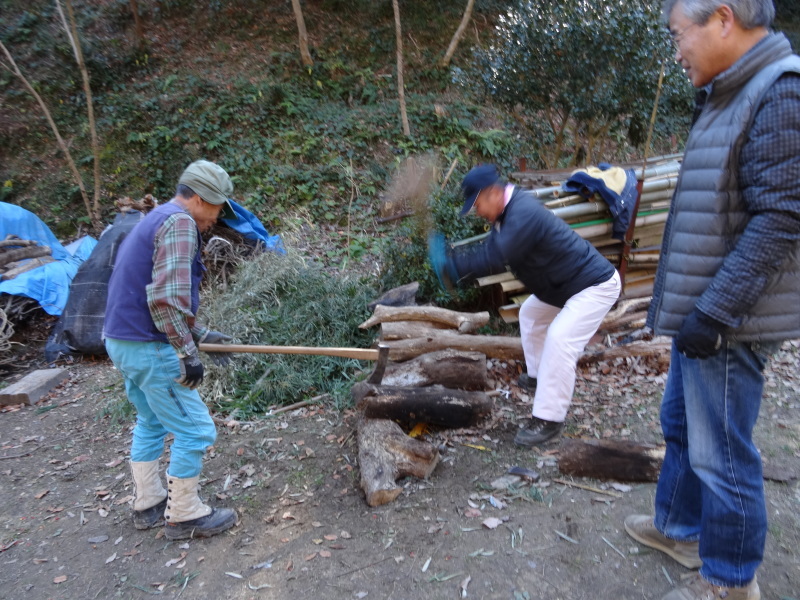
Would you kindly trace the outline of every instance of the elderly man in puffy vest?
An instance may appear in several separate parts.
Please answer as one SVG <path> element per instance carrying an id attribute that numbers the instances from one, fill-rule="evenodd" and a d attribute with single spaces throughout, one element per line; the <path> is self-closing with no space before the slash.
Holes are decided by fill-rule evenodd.
<path id="1" fill-rule="evenodd" d="M 229 341 L 230 337 L 202 326 L 196 319 L 199 303 L 199 286 L 205 270 L 201 257 L 202 244 L 201 233 L 213 226 L 220 214 L 227 218 L 237 218 L 228 200 L 233 190 L 232 182 L 224 169 L 209 161 L 201 160 L 190 164 L 180 177 L 175 197 L 171 201 L 152 210 L 128 235 L 120 246 L 110 280 L 104 327 L 104 339 L 109 356 L 123 376 L 127 395 L 138 413 L 131 448 L 131 466 L 135 489 L 133 520 L 136 528 L 145 529 L 166 523 L 165 535 L 169 539 L 212 536 L 235 526 L 236 514 L 232 509 L 209 507 L 197 495 L 204 451 L 216 440 L 216 426 L 196 389 L 203 380 L 204 370 L 197 347 L 200 342 L 217 343 Z M 173 434 L 166 491 L 159 476 L 159 463 L 167 433 Z M 228 363 L 230 354 L 208 354 L 212 361 L 220 366 Z"/>
<path id="2" fill-rule="evenodd" d="M 684 159 L 666 228 L 648 321 L 656 334 L 673 336 L 671 364 L 661 407 L 661 421 L 667 449 L 655 497 L 655 516 L 633 515 L 625 520 L 626 531 L 639 542 L 662 551 L 686 567 L 700 571 L 688 584 L 664 596 L 664 600 L 758 600 L 761 596 L 755 573 L 763 558 L 767 525 L 761 459 L 752 437 L 761 402 L 766 362 L 782 341 L 800 336 L 800 63 L 786 38 L 769 30 L 775 12 L 771 0 L 666 0 L 663 11 L 676 47 L 676 57 L 699 92 L 696 117 L 686 143 Z"/>

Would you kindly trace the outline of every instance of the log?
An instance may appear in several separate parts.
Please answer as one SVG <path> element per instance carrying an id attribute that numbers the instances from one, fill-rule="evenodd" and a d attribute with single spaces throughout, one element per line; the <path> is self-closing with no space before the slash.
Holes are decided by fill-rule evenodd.
<path id="1" fill-rule="evenodd" d="M 441 331 L 449 329 L 447 325 L 430 321 L 399 321 L 395 322 L 387 322 L 381 323 L 381 327 L 380 340 L 410 339 L 421 337 L 426 337 L 438 335 Z"/>
<path id="2" fill-rule="evenodd" d="M 389 386 L 378 386 L 365 383 L 357 383 L 351 390 L 357 408 L 368 419 L 391 419 L 410 429 L 419 422 L 446 428 L 460 428 L 473 426 L 492 411 L 492 399 L 482 392 L 449 389 L 438 385 L 424 388 L 409 388 Z"/>
<path id="3" fill-rule="evenodd" d="M 35 246 L 28 246 L 0 252 L 0 265 L 9 265 L 27 259 L 49 256 L 53 253 L 49 246 L 41 245 L 42 246 L 37 245 Z"/>
<path id="4" fill-rule="evenodd" d="M 671 341 L 656 342 L 654 341 L 641 341 L 617 346 L 593 353 L 585 353 L 579 360 L 580 365 L 592 362 L 608 360 L 633 356 L 658 356 L 660 361 L 664 358 L 668 363 L 671 349 Z"/>
<path id="5" fill-rule="evenodd" d="M 401 493 L 402 487 L 396 485 L 396 480 L 401 477 L 412 476 L 427 479 L 439 462 L 439 452 L 433 444 L 412 438 L 405 434 L 397 424 L 389 420 L 365 418 L 362 414 L 358 426 L 359 465 L 361 476 L 361 486 L 365 493 L 367 504 L 372 507 L 382 505 L 392 501 Z"/>
<path id="6" fill-rule="evenodd" d="M 475 335 L 464 335 L 445 330 L 432 336 L 403 340 L 397 340 L 382 342 L 390 348 L 389 358 L 394 361 L 400 362 L 411 359 L 419 355 L 449 348 L 467 352 L 479 352 L 490 358 L 497 358 L 503 360 L 524 360 L 521 340 L 519 337 L 505 336 Z"/>
<path id="7" fill-rule="evenodd" d="M 664 456 L 664 446 L 637 443 L 629 441 L 572 439 L 565 442 L 559 450 L 558 466 L 560 471 L 565 474 L 582 477 L 589 477 L 602 480 L 612 480 L 628 482 L 657 482 Z"/>
<path id="8" fill-rule="evenodd" d="M 447 349 L 421 355 L 408 361 L 400 363 L 391 363 L 387 366 L 382 382 L 383 386 L 416 387 L 425 387 L 438 384 L 446 388 L 468 390 L 485 390 L 488 385 L 487 376 L 486 357 L 482 353 L 474 352 L 463 352 Z"/>
<path id="9" fill-rule="evenodd" d="M 489 311 L 477 313 L 466 313 L 454 311 L 438 307 L 429 306 L 392 307 L 381 305 L 377 305 L 372 316 L 358 327 L 364 329 L 386 322 L 395 321 L 432 321 L 444 324 L 456 329 L 463 333 L 470 333 L 489 323 Z"/>

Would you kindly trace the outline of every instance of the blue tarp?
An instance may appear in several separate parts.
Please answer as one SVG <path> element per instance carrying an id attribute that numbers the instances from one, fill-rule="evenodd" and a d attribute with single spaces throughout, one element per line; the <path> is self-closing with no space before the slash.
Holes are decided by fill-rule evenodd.
<path id="1" fill-rule="evenodd" d="M 25 272 L 10 280 L 0 282 L 0 293 L 23 296 L 35 299 L 47 313 L 56 316 L 61 314 L 67 301 L 71 282 L 82 262 L 88 258 L 97 243 L 96 239 L 86 236 L 65 248 L 57 239 L 41 219 L 26 209 L 8 203 L 0 202 L 0 240 L 12 235 L 22 239 L 33 240 L 50 247 L 55 261 Z"/>
<path id="2" fill-rule="evenodd" d="M 228 199 L 239 219 L 221 219 L 226 225 L 245 236 L 246 238 L 254 241 L 263 243 L 265 249 L 280 253 L 285 254 L 286 252 L 281 239 L 279 235 L 270 236 L 258 218 L 246 209 L 231 199 Z"/>

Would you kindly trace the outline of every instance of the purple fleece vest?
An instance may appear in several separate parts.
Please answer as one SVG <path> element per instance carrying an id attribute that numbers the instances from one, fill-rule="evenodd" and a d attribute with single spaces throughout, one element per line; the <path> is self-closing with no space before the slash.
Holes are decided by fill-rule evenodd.
<path id="1" fill-rule="evenodd" d="M 139 222 L 121 244 L 116 257 L 109 285 L 104 327 L 104 337 L 130 341 L 168 341 L 166 335 L 156 328 L 148 306 L 146 288 L 152 281 L 154 242 L 155 235 L 164 222 L 170 216 L 184 210 L 176 204 L 171 202 L 154 209 Z M 201 238 L 198 230 L 198 250 L 193 260 L 192 271 L 191 306 L 192 313 L 196 314 L 199 307 L 199 289 L 205 268 L 201 260 Z"/>

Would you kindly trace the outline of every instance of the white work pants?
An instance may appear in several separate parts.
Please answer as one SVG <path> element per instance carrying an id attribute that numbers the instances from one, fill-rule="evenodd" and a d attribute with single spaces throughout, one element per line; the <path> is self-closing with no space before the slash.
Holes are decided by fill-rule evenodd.
<path id="1" fill-rule="evenodd" d="M 577 362 L 586 346 L 619 296 L 621 287 L 619 274 L 615 271 L 614 275 L 605 282 L 588 288 L 572 296 L 562 309 L 543 302 L 533 295 L 526 299 L 519 311 L 520 332 L 528 375 L 537 379 L 537 386 L 533 403 L 532 416 L 545 420 L 559 422 L 564 422 L 571 401 L 575 385 Z"/>

